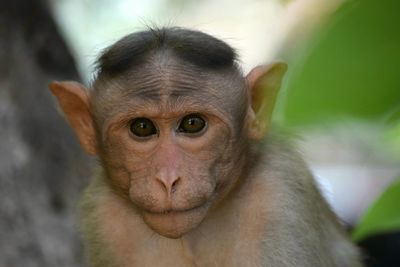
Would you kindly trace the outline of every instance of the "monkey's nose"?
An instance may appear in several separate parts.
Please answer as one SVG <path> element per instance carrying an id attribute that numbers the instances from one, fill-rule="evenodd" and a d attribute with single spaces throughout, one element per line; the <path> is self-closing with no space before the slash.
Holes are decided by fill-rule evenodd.
<path id="1" fill-rule="evenodd" d="M 160 184 L 168 196 L 169 198 L 177 189 L 177 187 L 181 180 L 182 179 L 178 176 L 172 176 L 161 175 L 155 179 L 160 183 Z"/>

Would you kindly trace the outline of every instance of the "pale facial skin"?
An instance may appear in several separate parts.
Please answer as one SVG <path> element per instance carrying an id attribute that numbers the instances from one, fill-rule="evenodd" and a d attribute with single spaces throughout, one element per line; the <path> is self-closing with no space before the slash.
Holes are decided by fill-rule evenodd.
<path id="1" fill-rule="evenodd" d="M 107 169 L 114 185 L 128 195 L 129 199 L 141 215 L 148 226 L 158 233 L 165 236 L 175 238 L 179 237 L 198 225 L 205 217 L 209 209 L 219 198 L 227 186 L 234 183 L 240 173 L 227 172 L 219 166 L 242 160 L 231 156 L 227 157 L 238 142 L 231 142 L 232 133 L 229 124 L 229 119 L 219 107 L 211 104 L 217 102 L 202 103 L 198 99 L 198 95 L 192 94 L 175 96 L 175 93 L 168 91 L 151 99 L 143 97 L 143 93 L 133 96 L 129 104 L 136 109 L 119 112 L 106 120 L 103 135 L 107 140 L 107 145 L 103 147 L 103 160 L 107 162 Z M 193 90 L 205 90 L 200 87 Z"/>

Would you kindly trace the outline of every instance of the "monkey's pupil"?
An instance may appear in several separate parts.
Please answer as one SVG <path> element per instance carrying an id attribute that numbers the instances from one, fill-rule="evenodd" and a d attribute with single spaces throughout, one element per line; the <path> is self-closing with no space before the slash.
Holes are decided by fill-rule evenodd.
<path id="1" fill-rule="evenodd" d="M 194 115 L 189 115 L 184 117 L 181 122 L 179 126 L 179 130 L 180 132 L 189 133 L 197 133 L 201 131 L 205 127 L 206 123 L 200 116 L 196 115 L 192 114 Z"/>
<path id="2" fill-rule="evenodd" d="M 152 121 L 146 118 L 136 118 L 138 119 L 134 119 L 131 123 L 130 130 L 135 136 L 142 137 L 147 137 L 153 135 L 157 133 L 157 130 Z"/>

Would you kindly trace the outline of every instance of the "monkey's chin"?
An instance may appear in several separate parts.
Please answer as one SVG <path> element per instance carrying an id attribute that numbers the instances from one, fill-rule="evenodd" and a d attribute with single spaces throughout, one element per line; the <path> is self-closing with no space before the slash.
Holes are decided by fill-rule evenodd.
<path id="1" fill-rule="evenodd" d="M 156 213 L 144 211 L 143 218 L 145 222 L 152 230 L 161 235 L 165 237 L 170 238 L 176 239 L 181 237 L 190 231 L 195 228 L 202 222 L 206 215 L 208 210 L 208 204 L 188 210 L 184 211 L 173 211 L 161 213 Z"/>

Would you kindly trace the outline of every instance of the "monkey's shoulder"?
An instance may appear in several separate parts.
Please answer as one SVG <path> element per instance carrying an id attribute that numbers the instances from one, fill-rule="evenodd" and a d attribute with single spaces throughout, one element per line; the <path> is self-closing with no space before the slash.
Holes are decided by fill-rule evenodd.
<path id="1" fill-rule="evenodd" d="M 321 194 L 313 176 L 311 172 L 297 148 L 290 140 L 279 140 L 272 138 L 256 146 L 257 159 L 250 175 L 242 188 L 238 198 L 245 204 L 241 207 L 241 211 L 249 216 L 245 225 L 256 229 L 260 237 L 259 241 L 264 251 L 264 259 L 273 266 L 359 266 L 357 249 L 352 245 L 333 211 Z M 283 252 L 280 247 L 285 247 L 284 252 L 298 256 L 293 258 L 293 262 L 283 263 L 279 260 L 288 257 L 274 257 Z M 263 224 L 264 228 L 259 230 L 258 226 Z M 264 242 L 267 240 L 274 240 L 274 242 Z"/>

